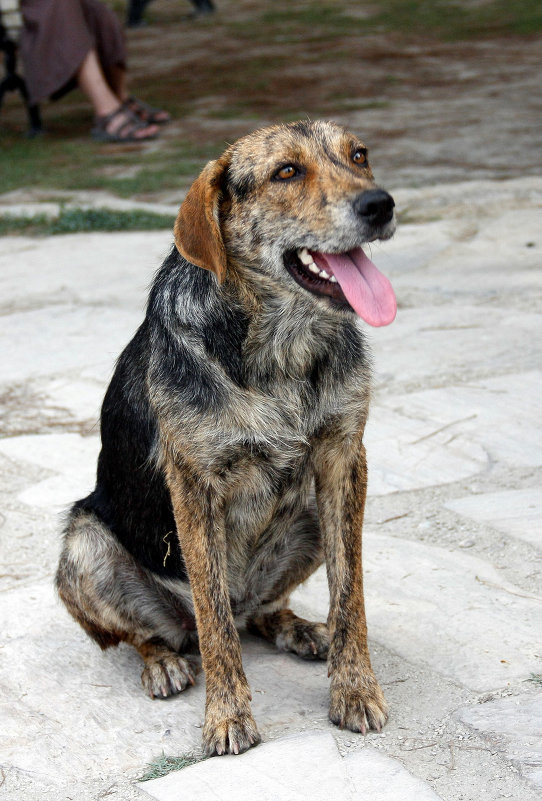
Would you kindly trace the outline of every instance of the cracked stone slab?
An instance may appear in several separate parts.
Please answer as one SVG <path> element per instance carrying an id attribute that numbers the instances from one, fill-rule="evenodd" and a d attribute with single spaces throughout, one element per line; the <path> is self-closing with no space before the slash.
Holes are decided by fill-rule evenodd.
<path id="1" fill-rule="evenodd" d="M 534 293 L 539 296 L 540 289 L 539 266 L 539 250 L 531 245 L 539 240 L 541 200 L 539 195 L 526 207 L 508 209 L 499 214 L 470 216 L 465 213 L 465 205 L 458 202 L 455 207 L 462 219 L 447 219 L 445 210 L 442 220 L 399 227 L 393 239 L 381 246 L 375 246 L 374 254 L 379 267 L 391 278 L 398 295 L 400 311 L 405 297 L 409 306 L 410 290 L 428 292 L 440 306 L 445 300 L 494 302 L 498 305 L 507 306 L 506 298 L 512 296 L 528 299 Z M 521 236 L 502 236 L 507 229 L 521 232 Z M 424 198 L 420 197 L 418 213 L 425 214 Z"/>
<path id="2" fill-rule="evenodd" d="M 512 467 L 542 467 L 542 429 L 539 423 L 542 410 L 542 371 L 532 371 L 476 381 L 476 385 L 460 385 L 382 398 L 372 408 L 366 436 L 369 468 L 369 492 L 380 495 L 400 490 L 408 490 L 460 480 L 483 471 L 496 462 Z"/>
<path id="3" fill-rule="evenodd" d="M 0 316 L 0 339 L 9 344 L 10 358 L 3 361 L 0 383 L 7 384 L 32 380 L 38 376 L 53 375 L 91 365 L 99 366 L 104 382 L 111 374 L 113 365 L 120 352 L 127 343 L 142 320 L 143 314 L 133 310 L 108 307 L 97 310 L 90 306 L 68 305 L 36 309 Z M 32 348 L 27 344 L 32 341 Z"/>
<path id="4" fill-rule="evenodd" d="M 493 298 L 506 305 L 503 294 L 514 293 L 527 294 L 530 290 L 536 292 L 540 291 L 539 256 L 536 249 L 527 245 L 538 240 L 540 229 L 540 203 L 535 208 L 511 209 L 486 221 L 478 222 L 464 242 L 450 242 L 451 246 L 438 263 L 432 265 L 433 281 L 438 283 L 439 288 L 455 296 L 459 295 L 482 298 Z M 521 231 L 521 238 L 514 236 L 503 236 L 503 231 Z M 491 282 L 488 283 L 488 271 L 491 271 Z"/>
<path id="5" fill-rule="evenodd" d="M 367 449 L 368 469 L 368 491 L 370 495 L 384 495 L 399 491 L 407 491 L 465 479 L 486 470 L 488 461 L 487 454 L 482 446 L 460 429 L 462 421 L 450 417 L 445 424 L 438 408 L 424 414 L 421 410 L 411 411 L 406 396 L 397 399 L 401 405 L 394 409 L 376 402 L 372 406 L 364 440 Z"/>
<path id="6" fill-rule="evenodd" d="M 141 320 L 146 290 L 154 272 L 168 253 L 173 239 L 171 231 L 155 232 L 105 233 L 72 234 L 47 238 L 5 237 L 0 239 L 0 305 L 11 311 L 70 303 L 84 306 L 91 301 L 99 318 L 100 306 L 107 305 L 122 308 L 140 309 Z"/>
<path id="7" fill-rule="evenodd" d="M 3 644 L 0 665 L 0 702 L 2 709 L 2 724 L 0 728 L 0 748 L 3 764 L 33 774 L 39 780 L 67 790 L 71 782 L 83 787 L 95 779 L 98 769 L 101 775 L 143 774 L 146 763 L 165 749 L 182 752 L 197 747 L 200 741 L 200 725 L 203 712 L 203 686 L 193 688 L 179 697 L 157 702 L 147 697 L 140 684 L 142 662 L 133 648 L 121 647 L 102 652 L 71 619 L 56 598 L 50 579 L 0 594 L 0 618 L 3 622 Z"/>
<path id="8" fill-rule="evenodd" d="M 354 754 L 341 758 L 332 735 L 324 732 L 299 735 L 262 744 L 240 756 L 225 756 L 204 761 L 162 778 L 139 785 L 142 790 L 157 801 L 177 801 L 181 798 L 209 801 L 290 801 L 328 801 L 335 798 L 344 801 L 372 801 L 377 798 L 381 801 L 438 801 L 439 798 L 426 783 L 413 776 L 398 762 L 368 746 Z"/>
<path id="9" fill-rule="evenodd" d="M 514 373 L 536 369 L 542 364 L 541 315 L 534 313 L 517 314 L 509 309 L 488 307 L 481 316 L 479 306 L 464 303 L 441 306 L 419 306 L 400 310 L 398 324 L 381 328 L 376 336 L 370 336 L 374 358 L 374 377 L 377 401 L 380 395 L 385 398 L 390 395 L 390 381 L 413 384 L 418 388 L 431 381 L 431 386 L 458 381 L 465 382 L 465 376 L 493 371 Z M 415 343 L 416 358 L 405 359 L 404 342 Z M 477 341 L 478 347 L 473 347 L 473 339 Z"/>
<path id="10" fill-rule="evenodd" d="M 437 215 L 444 218 L 464 218 L 474 211 L 478 220 L 498 216 L 505 210 L 542 206 L 542 180 L 540 176 L 531 175 L 502 181 L 481 180 L 469 181 L 459 181 L 453 184 L 426 185 L 422 188 L 405 187 L 394 190 L 394 197 L 399 208 L 412 212 L 425 213 L 431 221 Z"/>
<path id="11" fill-rule="evenodd" d="M 55 785 L 60 794 L 75 784 L 79 796 L 83 797 L 98 775 L 112 781 L 115 776 L 141 776 L 149 762 L 164 753 L 178 755 L 196 750 L 200 745 L 205 703 L 205 678 L 200 672 L 195 686 L 168 700 L 150 700 L 143 691 L 140 679 L 143 663 L 133 648 L 124 645 L 102 652 L 70 617 L 54 594 L 51 577 L 0 594 L 0 618 L 3 622 L 2 655 L 0 662 L 0 704 L 2 711 L 0 750 L 5 768 L 31 774 L 38 784 Z M 242 635 L 243 663 L 253 695 L 252 708 L 264 741 L 273 736 L 310 729 L 331 729 L 328 719 L 329 682 L 326 663 L 307 661 L 279 652 L 263 640 Z"/>
<path id="12" fill-rule="evenodd" d="M 364 538 L 364 578 L 369 635 L 413 664 L 421 663 L 474 691 L 481 692 L 504 686 L 510 682 L 526 679 L 533 672 L 539 672 L 542 667 L 542 652 L 532 633 L 539 630 L 542 617 L 542 597 L 526 593 L 503 579 L 495 568 L 480 558 L 434 546 L 367 532 Z M 325 572 L 321 569 L 291 595 L 293 604 L 300 614 L 326 616 L 329 600 Z"/>
<path id="13" fill-rule="evenodd" d="M 452 500 L 444 504 L 447 508 L 475 521 L 488 524 L 499 531 L 506 533 L 542 548 L 542 490 L 535 488 L 529 488 L 518 490 L 504 490 L 499 492 L 478 494 Z"/>
<path id="14" fill-rule="evenodd" d="M 542 789 L 542 692 L 534 696 L 518 697 L 508 697 L 462 709 L 459 714 L 460 720 L 488 740 L 494 749 L 503 752 L 508 760 L 517 765 L 523 775 L 536 785 Z"/>
<path id="15" fill-rule="evenodd" d="M 95 783 L 98 775 L 112 781 L 120 775 L 134 778 L 143 775 L 147 764 L 162 753 L 181 754 L 199 749 L 205 704 L 205 676 L 199 673 L 195 686 L 168 700 L 150 700 L 141 687 L 142 660 L 133 648 L 124 645 L 102 652 L 73 620 L 55 596 L 52 576 L 0 593 L 0 618 L 3 627 L 0 667 L 0 706 L 3 715 L 0 730 L 0 750 L 5 768 L 31 774 L 38 784 L 55 785 L 59 794 L 76 785 L 78 797 Z M 262 640 L 242 634 L 243 663 L 253 696 L 252 708 L 264 741 L 274 735 L 314 728 L 332 729 L 328 720 L 329 682 L 325 661 L 306 661 L 279 651 Z"/>
<path id="16" fill-rule="evenodd" d="M 41 385 L 37 382 L 33 382 L 35 389 L 42 395 L 45 407 L 50 410 L 51 415 L 61 416 L 67 412 L 70 419 L 78 421 L 89 421 L 95 425 L 95 431 L 99 430 L 100 412 L 105 392 L 105 386 L 103 380 L 95 379 L 89 376 L 84 378 L 78 370 L 76 375 L 64 375 L 60 378 L 48 377 L 44 378 Z"/>
<path id="17" fill-rule="evenodd" d="M 58 511 L 89 493 L 95 485 L 96 465 L 100 444 L 98 436 L 84 437 L 77 434 L 67 433 L 63 434 L 27 435 L 0 440 L 0 452 L 22 464 L 30 463 L 53 473 L 38 483 L 32 484 L 17 495 L 18 500 L 28 505 Z"/>

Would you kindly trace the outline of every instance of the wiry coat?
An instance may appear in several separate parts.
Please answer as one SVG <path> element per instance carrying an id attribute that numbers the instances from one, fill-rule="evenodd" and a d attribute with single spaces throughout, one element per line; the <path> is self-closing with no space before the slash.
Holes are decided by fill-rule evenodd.
<path id="1" fill-rule="evenodd" d="M 284 270 L 284 254 L 302 246 L 336 253 L 393 232 L 392 221 L 371 232 L 351 220 L 352 198 L 374 186 L 370 169 L 353 169 L 343 156 L 357 139 L 330 123 L 300 123 L 261 130 L 236 143 L 216 162 L 211 162 L 191 189 L 176 221 L 176 244 L 154 280 L 144 322 L 120 358 L 102 407 L 100 452 L 96 490 L 72 507 L 57 577 L 58 591 L 72 614 L 103 648 L 123 640 L 134 644 L 145 660 L 143 684 L 151 695 L 168 695 L 195 681 L 194 663 L 182 655 L 197 635 L 208 685 L 204 743 L 208 753 L 239 752 L 260 740 L 251 713 L 235 623 L 245 619 L 252 630 L 303 656 L 328 658 L 332 680 L 330 717 L 337 723 L 359 731 L 385 723 L 386 705 L 371 669 L 366 640 L 361 567 L 361 531 L 366 482 L 365 456 L 362 441 L 369 400 L 369 354 L 357 319 L 350 309 L 304 290 Z M 301 620 L 287 609 L 288 594 L 325 560 L 332 595 L 328 626 Z M 286 186 L 272 178 L 279 164 L 292 161 L 303 165 L 302 181 Z"/>

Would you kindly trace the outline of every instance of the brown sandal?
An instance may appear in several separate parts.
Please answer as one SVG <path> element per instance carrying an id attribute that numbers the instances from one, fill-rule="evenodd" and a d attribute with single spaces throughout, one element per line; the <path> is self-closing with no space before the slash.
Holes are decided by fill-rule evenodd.
<path id="1" fill-rule="evenodd" d="M 119 143 L 136 142 L 142 142 L 154 139 L 159 135 L 157 130 L 145 135 L 137 135 L 137 133 L 157 126 L 141 119 L 128 109 L 122 104 L 110 114 L 96 118 L 94 126 L 91 130 L 91 135 L 94 140 L 101 142 L 115 142 Z M 118 126 L 112 130 L 109 129 L 110 124 L 115 118 L 119 118 L 119 122 Z"/>
<path id="2" fill-rule="evenodd" d="M 130 96 L 123 101 L 123 106 L 138 117 L 141 120 L 149 124 L 164 125 L 171 121 L 171 115 L 164 110 L 156 108 L 133 96 Z"/>

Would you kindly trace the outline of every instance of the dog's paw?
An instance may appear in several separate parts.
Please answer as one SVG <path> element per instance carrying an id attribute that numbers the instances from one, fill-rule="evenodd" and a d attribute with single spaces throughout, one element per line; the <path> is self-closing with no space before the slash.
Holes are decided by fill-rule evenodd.
<path id="1" fill-rule="evenodd" d="M 143 688 L 151 698 L 164 698 L 181 692 L 189 685 L 194 685 L 197 671 L 196 663 L 172 652 L 147 661 L 141 677 Z"/>
<path id="2" fill-rule="evenodd" d="M 358 686 L 336 682 L 331 685 L 329 718 L 336 726 L 365 734 L 371 729 L 379 732 L 385 724 L 388 718 L 388 706 L 380 687 L 374 678 L 366 683 Z"/>
<path id="3" fill-rule="evenodd" d="M 250 712 L 245 714 L 239 714 L 234 717 L 226 718 L 217 721 L 212 717 L 207 716 L 203 731 L 203 746 L 206 756 L 229 754 L 240 754 L 262 741 L 255 722 Z"/>
<path id="4" fill-rule="evenodd" d="M 290 625 L 277 635 L 276 644 L 279 649 L 292 652 L 305 659 L 326 659 L 329 647 L 329 635 L 327 626 L 322 623 L 318 623 L 296 618 Z"/>

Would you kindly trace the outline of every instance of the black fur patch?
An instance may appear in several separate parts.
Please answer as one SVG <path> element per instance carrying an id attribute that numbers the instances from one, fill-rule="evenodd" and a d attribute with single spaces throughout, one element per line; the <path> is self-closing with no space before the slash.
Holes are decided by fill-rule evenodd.
<path id="1" fill-rule="evenodd" d="M 314 138 L 314 132 L 311 127 L 311 123 L 307 120 L 301 120 L 288 125 L 289 130 L 295 134 L 302 137 L 307 138 Z"/>
<path id="2" fill-rule="evenodd" d="M 220 295 L 214 275 L 188 263 L 173 249 L 155 279 L 150 295 L 146 319 L 119 359 L 102 407 L 102 448 L 99 459 L 96 490 L 73 507 L 92 511 L 108 525 L 127 550 L 146 567 L 160 574 L 186 579 L 186 572 L 175 532 L 176 528 L 169 494 L 163 474 L 151 458 L 158 444 L 158 425 L 148 397 L 147 384 L 152 341 L 154 371 L 152 380 L 179 405 L 185 404 L 202 411 L 217 410 L 225 401 L 224 388 L 215 380 L 211 367 L 214 362 L 234 383 L 243 384 L 241 348 L 248 328 L 248 318 L 234 299 L 229 303 Z M 209 365 L 195 354 L 188 342 L 189 337 L 203 344 L 209 356 Z M 192 317 L 194 323 L 188 326 L 187 317 Z"/>
<path id="3" fill-rule="evenodd" d="M 108 526 L 128 551 L 144 566 L 158 573 L 186 579 L 186 572 L 175 533 L 176 529 L 169 495 L 163 474 L 151 463 L 150 456 L 156 446 L 158 434 L 157 424 L 149 404 L 145 385 L 148 350 L 148 326 L 145 321 L 121 356 L 103 403 L 101 428 L 102 446 L 98 462 L 97 484 L 93 493 L 75 504 L 74 510 L 81 509 L 94 512 Z M 171 551 L 166 559 L 169 541 Z"/>
<path id="4" fill-rule="evenodd" d="M 239 200 L 244 200 L 254 189 L 256 185 L 256 181 L 255 176 L 248 172 L 241 177 L 234 177 L 228 169 L 224 185 L 226 190 L 228 192 Z"/>

